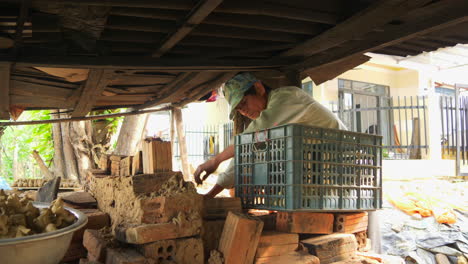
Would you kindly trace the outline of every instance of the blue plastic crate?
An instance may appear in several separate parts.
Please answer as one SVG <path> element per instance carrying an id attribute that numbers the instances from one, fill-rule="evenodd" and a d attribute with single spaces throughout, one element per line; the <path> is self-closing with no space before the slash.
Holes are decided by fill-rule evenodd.
<path id="1" fill-rule="evenodd" d="M 327 129 L 291 124 L 276 127 L 253 133 L 247 133 L 236 136 L 235 143 L 236 154 L 235 158 L 236 196 L 241 198 L 244 208 L 276 210 L 287 211 L 292 210 L 315 211 L 313 210 L 341 211 L 350 210 L 354 211 L 380 209 L 382 202 L 382 172 L 381 168 L 382 148 L 382 137 L 378 136 L 333 129 Z"/>

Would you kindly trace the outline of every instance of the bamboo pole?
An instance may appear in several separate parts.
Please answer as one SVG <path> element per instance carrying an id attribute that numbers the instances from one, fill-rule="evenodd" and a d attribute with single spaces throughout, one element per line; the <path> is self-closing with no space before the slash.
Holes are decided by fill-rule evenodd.
<path id="1" fill-rule="evenodd" d="M 84 117 L 64 118 L 59 119 L 41 120 L 30 121 L 10 122 L 0 122 L 0 127 L 12 126 L 27 125 L 47 124 L 52 123 L 75 122 L 75 121 L 92 120 L 103 119 L 115 117 L 126 116 L 136 115 L 149 113 L 163 111 L 167 111 L 172 109 L 172 107 L 165 107 L 161 108 L 141 111 L 137 111 L 120 113 L 101 115 Z"/>

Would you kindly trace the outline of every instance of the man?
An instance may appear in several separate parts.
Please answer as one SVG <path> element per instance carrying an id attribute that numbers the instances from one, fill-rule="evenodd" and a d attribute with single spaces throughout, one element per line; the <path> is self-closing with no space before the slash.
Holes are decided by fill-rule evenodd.
<path id="1" fill-rule="evenodd" d="M 231 108 L 230 119 L 237 112 L 253 120 L 244 132 L 246 133 L 264 130 L 271 127 L 292 123 L 327 128 L 342 129 L 346 129 L 342 122 L 329 110 L 317 102 L 309 95 L 301 89 L 297 87 L 289 86 L 271 90 L 265 86 L 250 73 L 242 73 L 237 75 L 226 83 L 224 88 L 225 96 Z M 197 184 L 201 184 L 208 176 L 216 170 L 221 162 L 234 157 L 234 145 L 231 145 L 223 151 L 210 160 L 200 165 L 197 169 L 194 174 Z M 226 171 L 220 174 L 216 184 L 205 196 L 208 198 L 213 198 L 225 188 L 233 188 L 235 183 L 234 174 L 234 165 L 232 160 Z M 200 177 L 203 172 L 205 172 L 204 177 Z"/>

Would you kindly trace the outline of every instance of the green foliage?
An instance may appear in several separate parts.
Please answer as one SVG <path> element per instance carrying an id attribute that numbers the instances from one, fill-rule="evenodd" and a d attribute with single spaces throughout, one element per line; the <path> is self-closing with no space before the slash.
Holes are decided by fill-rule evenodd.
<path id="1" fill-rule="evenodd" d="M 18 164 L 21 164 L 24 169 L 24 177 L 32 177 L 33 170 L 38 168 L 31 154 L 33 150 L 37 150 L 46 164 L 51 164 L 54 155 L 54 151 L 52 135 L 52 124 L 41 124 L 39 125 L 10 126 L 6 128 L 3 135 L 0 140 L 1 154 L 2 165 L 0 169 L 0 176 L 7 178 L 11 181 L 13 178 L 13 162 L 15 150 L 16 150 L 18 154 L 17 158 Z M 45 120 L 50 119 L 49 111 L 25 111 L 21 116 L 20 120 Z"/>

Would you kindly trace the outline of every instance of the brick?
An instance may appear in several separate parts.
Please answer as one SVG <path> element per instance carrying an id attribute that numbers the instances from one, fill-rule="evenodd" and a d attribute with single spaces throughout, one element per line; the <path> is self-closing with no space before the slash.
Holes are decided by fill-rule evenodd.
<path id="1" fill-rule="evenodd" d="M 172 161 L 171 142 L 164 142 L 156 140 L 144 140 L 142 144 L 143 173 L 150 173 L 170 171 L 172 170 Z"/>
<path id="2" fill-rule="evenodd" d="M 173 261 L 176 263 L 180 263 L 203 264 L 204 262 L 203 241 L 199 238 L 184 238 L 180 239 L 162 240 L 146 244 L 141 245 L 137 245 L 136 248 L 144 257 L 154 259 L 159 263 L 164 260 L 166 261 Z"/>
<path id="3" fill-rule="evenodd" d="M 255 254 L 263 227 L 263 222 L 255 217 L 229 212 L 223 229 L 218 249 L 223 255 L 226 264 L 243 264 L 252 263 L 254 260 Z"/>
<path id="4" fill-rule="evenodd" d="M 112 249 L 114 248 L 108 248 L 106 254 L 107 256 L 105 264 L 146 264 L 145 257 L 140 254 L 136 251 L 132 249 L 126 248 Z"/>
<path id="5" fill-rule="evenodd" d="M 131 175 L 131 168 L 133 160 L 133 157 L 131 156 L 130 156 L 123 158 L 120 162 L 120 176 L 127 176 Z"/>
<path id="6" fill-rule="evenodd" d="M 266 257 L 270 257 L 277 256 L 286 255 L 293 252 L 298 248 L 298 244 L 284 244 L 282 245 L 274 245 L 258 247 L 256 252 L 256 256 L 257 258 Z"/>
<path id="7" fill-rule="evenodd" d="M 203 203 L 203 207 L 202 214 L 203 219 L 207 219 L 211 220 L 218 219 L 225 219 L 229 211 L 240 213 L 242 212 L 241 200 L 237 197 L 232 198 L 228 197 L 223 197 L 221 198 L 204 199 Z"/>
<path id="8" fill-rule="evenodd" d="M 294 252 L 289 254 L 281 256 L 257 258 L 255 260 L 255 264 L 308 264 L 319 264 L 321 263 L 319 259 L 315 256 L 308 254 L 304 252 Z"/>
<path id="9" fill-rule="evenodd" d="M 275 231 L 264 231 L 261 236 L 260 238 L 258 247 L 263 247 L 275 245 L 296 244 L 296 246 L 299 242 L 299 235 L 294 233 L 287 233 Z"/>
<path id="10" fill-rule="evenodd" d="M 82 212 L 88 217 L 88 221 L 86 225 L 82 228 L 76 231 L 73 235 L 72 241 L 81 241 L 83 240 L 83 236 L 86 229 L 99 229 L 110 226 L 110 218 L 108 214 L 103 212 L 98 209 L 78 209 Z"/>
<path id="11" fill-rule="evenodd" d="M 108 171 L 110 167 L 110 160 L 108 155 L 104 154 L 102 154 L 100 158 L 99 165 L 99 167 L 101 170 Z"/>
<path id="12" fill-rule="evenodd" d="M 131 175 L 135 175 L 143 173 L 143 167 L 142 152 L 140 151 L 138 151 L 136 155 L 133 157 L 132 162 L 131 171 Z"/>
<path id="13" fill-rule="evenodd" d="M 176 241 L 175 239 L 172 239 L 168 240 L 161 240 L 145 244 L 139 245 L 136 246 L 137 251 L 141 253 L 144 257 L 149 258 L 151 258 L 157 260 L 169 260 L 173 259 L 175 255 Z"/>
<path id="14" fill-rule="evenodd" d="M 347 234 L 355 233 L 367 230 L 368 224 L 368 215 L 366 211 L 361 213 L 351 213 L 339 214 L 335 214 L 334 229 L 335 232 L 344 233 L 349 233 Z"/>
<path id="15" fill-rule="evenodd" d="M 83 239 L 83 246 L 88 250 L 88 259 L 93 260 L 102 261 L 100 262 L 105 262 L 106 256 L 106 249 L 108 245 L 108 242 L 102 235 L 98 230 L 87 229 L 84 234 Z M 89 255 L 91 255 L 90 259 Z"/>
<path id="16" fill-rule="evenodd" d="M 263 230 L 266 231 L 271 231 L 276 230 L 276 223 L 277 213 L 270 213 L 266 214 L 254 215 L 256 216 L 261 220 L 264 222 L 264 226 Z"/>
<path id="17" fill-rule="evenodd" d="M 94 178 L 94 183 L 91 192 L 98 202 L 99 209 L 109 214 L 112 221 L 113 228 L 121 224 L 152 224 L 168 222 L 177 215 L 179 211 L 189 211 L 187 210 L 201 211 L 202 201 L 202 196 L 192 191 L 193 183 L 189 182 L 183 182 L 183 175 L 179 172 L 164 172 L 166 173 L 148 174 L 129 176 L 123 176 L 115 177 L 111 176 L 103 178 Z M 183 188 L 180 192 L 169 195 L 165 198 L 161 198 L 155 197 L 154 192 L 161 191 L 162 185 L 169 183 L 179 182 Z M 140 207 L 148 205 L 144 210 Z"/>
<path id="18" fill-rule="evenodd" d="M 211 251 L 217 249 L 219 244 L 219 241 L 222 234 L 225 221 L 226 220 L 204 220 L 202 226 L 201 233 L 200 235 L 203 242 L 204 249 L 205 263 L 208 259 Z"/>
<path id="19" fill-rule="evenodd" d="M 174 261 L 177 263 L 204 264 L 204 254 L 203 243 L 200 238 L 188 238 L 186 239 L 176 239 L 176 245 Z"/>
<path id="20" fill-rule="evenodd" d="M 86 250 L 81 243 L 82 242 L 72 242 L 67 250 L 64 257 L 63 256 L 62 262 L 69 262 L 78 260 L 82 258 L 86 258 L 87 252 Z"/>
<path id="21" fill-rule="evenodd" d="M 153 198 L 145 199 L 140 200 L 140 205 L 142 212 L 141 223 L 164 223 L 169 221 L 173 218 L 177 216 L 179 212 L 183 212 L 194 211 L 200 212 L 202 207 L 203 199 L 202 195 L 195 194 L 191 195 L 185 194 L 178 194 L 170 196 L 161 196 Z"/>
<path id="22" fill-rule="evenodd" d="M 79 262 L 79 264 L 101 264 L 103 263 L 98 261 L 87 259 L 89 258 L 81 258 Z"/>
<path id="23" fill-rule="evenodd" d="M 152 224 L 146 224 L 134 226 L 118 226 L 115 231 L 117 240 L 132 244 L 142 244 L 162 240 L 186 237 L 194 236 L 200 234 L 201 224 L 201 220 L 198 213 L 190 213 L 186 215 L 181 213 L 177 218 L 178 219 L 170 223 Z"/>
<path id="24" fill-rule="evenodd" d="M 277 216 L 276 225 L 276 230 L 283 232 L 294 233 L 321 234 L 329 234 L 333 233 L 334 218 L 333 214 L 327 213 L 320 213 L 298 212 L 278 212 Z"/>
<path id="25" fill-rule="evenodd" d="M 357 243 L 355 236 L 351 234 L 333 234 L 302 240 L 301 242 L 310 254 L 317 256 L 320 260 L 320 264 L 327 264 L 340 261 L 344 261 L 356 255 Z"/>

